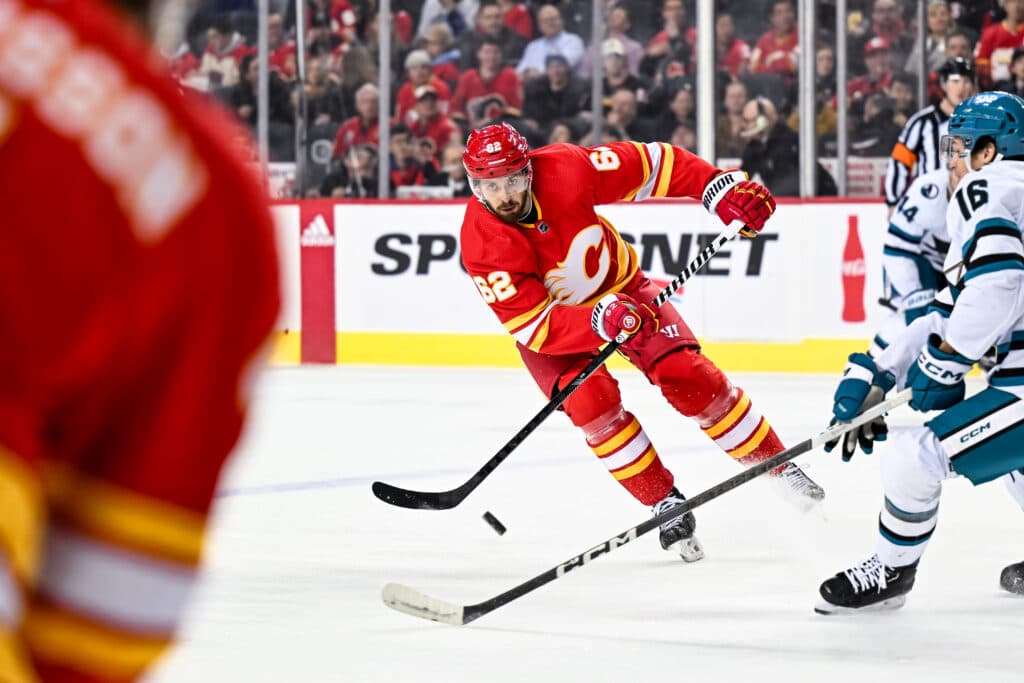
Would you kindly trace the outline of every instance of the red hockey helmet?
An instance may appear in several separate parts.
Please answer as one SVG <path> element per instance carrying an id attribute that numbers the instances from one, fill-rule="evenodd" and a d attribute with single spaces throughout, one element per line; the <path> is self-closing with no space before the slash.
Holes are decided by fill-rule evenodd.
<path id="1" fill-rule="evenodd" d="M 476 180 L 501 177 L 513 174 L 523 170 L 529 165 L 529 145 L 525 138 L 512 126 L 504 122 L 473 130 L 469 135 L 463 157 L 463 162 L 469 177 Z"/>

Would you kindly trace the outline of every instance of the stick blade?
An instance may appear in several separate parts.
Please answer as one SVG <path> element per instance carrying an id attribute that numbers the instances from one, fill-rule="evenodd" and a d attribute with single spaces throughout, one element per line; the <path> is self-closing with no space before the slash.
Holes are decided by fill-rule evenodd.
<path id="1" fill-rule="evenodd" d="M 411 491 L 390 485 L 376 480 L 371 487 L 373 494 L 384 502 L 395 506 L 412 509 L 421 509 L 444 510 L 454 507 L 459 502 L 451 500 L 451 496 L 440 493 Z"/>
<path id="2" fill-rule="evenodd" d="M 462 606 L 431 597 L 413 588 L 398 583 L 387 583 L 382 590 L 382 599 L 385 604 L 395 610 L 420 618 L 455 626 L 465 625 L 464 610 Z"/>

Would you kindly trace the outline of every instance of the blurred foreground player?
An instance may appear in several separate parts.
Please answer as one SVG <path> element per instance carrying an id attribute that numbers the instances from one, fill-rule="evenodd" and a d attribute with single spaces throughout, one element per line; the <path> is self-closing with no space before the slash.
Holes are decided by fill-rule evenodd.
<path id="1" fill-rule="evenodd" d="M 526 367 L 548 397 L 570 382 L 606 342 L 625 339 L 619 350 L 657 386 L 676 411 L 693 418 L 716 444 L 743 465 L 755 464 L 783 450 L 783 443 L 745 395 L 702 353 L 696 338 L 671 304 L 650 308 L 660 289 L 639 270 L 637 254 L 610 223 L 595 212 L 595 206 L 622 200 L 640 201 L 652 197 L 701 197 L 707 210 L 727 223 L 740 219 L 749 238 L 761 230 L 776 204 L 768 190 L 739 171 L 721 171 L 683 149 L 662 143 L 617 142 L 592 148 L 557 143 L 531 152 L 523 136 L 506 123 L 472 131 L 463 158 L 477 201 L 468 204 L 461 232 L 462 260 L 480 293 L 515 340 Z M 582 430 L 592 451 L 632 496 L 659 514 L 685 501 L 635 416 L 623 408 L 617 383 L 607 369 L 601 367 L 562 404 L 571 421 Z M 691 512 L 663 524 L 659 538 L 665 550 L 676 546 L 684 560 L 693 561 L 703 557 Z M 808 506 L 825 495 L 795 464 L 788 463 L 770 473 Z"/>
<path id="2" fill-rule="evenodd" d="M 158 71 L 156 55 L 131 17 L 146 16 L 146 6 L 116 6 L 93 0 L 0 0 L 0 185 L 4 190 L 0 261 L 0 680 L 11 682 L 81 683 L 137 680 L 167 648 L 181 615 L 199 563 L 206 520 L 218 474 L 241 429 L 250 375 L 279 307 L 271 220 L 256 179 L 224 142 L 236 137 L 220 113 L 197 101 L 185 101 L 174 83 Z"/>

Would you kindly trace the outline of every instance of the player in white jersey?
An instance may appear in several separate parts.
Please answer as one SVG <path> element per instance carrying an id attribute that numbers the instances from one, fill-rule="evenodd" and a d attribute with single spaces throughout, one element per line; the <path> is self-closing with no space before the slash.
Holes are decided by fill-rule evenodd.
<path id="1" fill-rule="evenodd" d="M 872 339 L 868 351 L 870 358 L 877 358 L 893 340 L 901 336 L 909 324 L 925 313 L 939 291 L 947 284 L 943 271 L 943 264 L 949 247 L 946 214 L 951 192 L 950 171 L 941 169 L 918 176 L 898 204 L 891 218 L 883 249 L 884 297 L 878 301 L 893 311 Z M 877 421 L 847 433 L 842 439 L 825 444 L 826 453 L 842 442 L 841 454 L 844 461 L 850 461 L 858 446 L 868 453 L 872 452 L 874 442 L 887 440 L 887 428 L 884 421 Z M 881 395 L 875 394 L 871 399 L 881 401 Z"/>
<path id="2" fill-rule="evenodd" d="M 875 358 L 887 347 L 891 339 L 898 337 L 909 323 L 924 314 L 938 291 L 947 285 L 942 270 L 949 244 L 946 222 L 946 212 L 951 192 L 948 169 L 943 168 L 918 176 L 897 205 L 891 217 L 883 249 L 884 298 L 879 302 L 893 310 L 894 314 L 883 325 L 871 342 L 869 354 Z"/>
<path id="3" fill-rule="evenodd" d="M 864 354 L 853 354 L 837 390 L 833 410 L 836 420 L 849 420 L 896 385 L 912 388 L 911 407 L 922 412 L 943 411 L 920 427 L 900 433 L 882 456 L 880 465 L 885 499 L 880 515 L 875 555 L 825 581 L 819 589 L 824 601 L 815 610 L 824 613 L 901 607 L 913 585 L 919 560 L 936 526 L 942 480 L 963 475 L 976 485 L 1002 477 L 1015 500 L 1024 507 L 1024 320 L 1024 246 L 1021 239 L 1024 212 L 1024 100 L 1008 93 L 986 92 L 965 101 L 954 112 L 942 147 L 955 189 L 946 214 L 950 245 L 944 266 L 950 285 L 940 292 L 932 306 L 874 359 Z M 996 362 L 985 389 L 965 400 L 964 378 L 974 362 L 994 346 Z M 1004 568 L 1000 584 L 1011 592 L 1024 593 L 1024 562 Z"/>

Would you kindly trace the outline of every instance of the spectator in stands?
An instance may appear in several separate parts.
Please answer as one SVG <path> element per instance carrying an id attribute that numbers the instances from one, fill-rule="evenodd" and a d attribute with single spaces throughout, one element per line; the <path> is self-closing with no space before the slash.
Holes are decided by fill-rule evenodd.
<path id="1" fill-rule="evenodd" d="M 929 0 L 927 7 L 927 27 L 925 35 L 925 57 L 927 70 L 932 71 L 939 68 L 948 58 L 946 54 L 946 41 L 956 28 L 956 24 L 951 17 L 948 0 Z M 904 67 L 909 72 L 918 72 L 922 49 L 920 40 L 916 40 Z"/>
<path id="2" fill-rule="evenodd" d="M 268 110 L 270 157 L 271 161 L 285 161 L 294 159 L 294 128 L 295 114 L 290 101 L 289 88 L 274 71 L 269 71 L 269 106 Z M 241 80 L 234 85 L 221 90 L 218 95 L 225 101 L 247 127 L 254 133 L 257 125 L 259 64 L 255 55 L 250 54 L 241 59 Z"/>
<path id="3" fill-rule="evenodd" d="M 490 0 L 481 6 L 477 15 L 476 30 L 462 32 L 457 41 L 460 53 L 460 67 L 463 72 L 479 67 L 478 52 L 484 40 L 490 38 L 500 46 L 502 54 L 501 64 L 514 66 L 521 58 L 527 41 L 513 30 L 502 24 L 502 12 L 495 0 Z"/>
<path id="4" fill-rule="evenodd" d="M 478 128 L 501 123 L 508 123 L 521 133 L 527 140 L 531 148 L 537 148 L 543 146 L 546 142 L 546 132 L 539 129 L 534 121 L 528 120 L 517 114 L 512 110 L 506 110 L 503 100 L 499 97 L 483 98 L 480 107 L 480 112 L 476 111 L 477 107 L 472 107 L 475 120 L 479 122 L 472 128 Z"/>
<path id="5" fill-rule="evenodd" d="M 630 12 L 625 3 L 620 2 L 612 5 L 606 20 L 606 30 L 605 39 L 614 39 L 619 41 L 623 47 L 626 59 L 626 65 L 630 74 L 636 76 L 640 75 L 640 66 L 644 56 L 644 46 L 630 34 L 632 23 Z M 590 63 L 590 51 L 588 50 L 583 59 L 581 74 L 585 78 L 589 78 L 593 67 Z"/>
<path id="6" fill-rule="evenodd" d="M 947 38 L 945 52 L 947 60 L 952 58 L 961 57 L 965 59 L 972 59 L 972 42 L 968 34 L 961 30 L 954 30 Z"/>
<path id="7" fill-rule="evenodd" d="M 547 131 L 556 119 L 572 120 L 577 117 L 589 107 L 590 85 L 571 72 L 568 60 L 560 54 L 555 53 L 548 56 L 545 62 L 545 71 L 543 75 L 527 82 L 525 88 L 523 116 L 535 126 Z"/>
<path id="8" fill-rule="evenodd" d="M 440 172 L 432 176 L 429 181 L 430 185 L 449 187 L 452 192 L 452 196 L 456 198 L 472 197 L 473 193 L 468 181 L 462 159 L 462 155 L 465 150 L 464 145 L 458 142 L 453 142 L 444 147 L 440 155 Z"/>
<path id="9" fill-rule="evenodd" d="M 675 92 L 667 107 L 655 120 L 655 140 L 668 140 L 679 126 L 685 126 L 692 130 L 696 129 L 694 93 L 692 87 L 680 87 Z"/>
<path id="10" fill-rule="evenodd" d="M 890 56 L 894 65 L 904 65 L 912 48 L 912 37 L 906 29 L 902 14 L 902 9 L 896 0 L 874 0 L 870 23 L 861 40 L 852 40 L 850 54 L 851 66 L 857 68 L 860 63 L 860 58 L 866 56 L 867 46 L 876 38 L 883 38 L 889 46 Z"/>
<path id="11" fill-rule="evenodd" d="M 428 138 L 433 141 L 433 150 L 435 154 L 453 140 L 458 140 L 461 136 L 461 131 L 446 114 L 440 111 L 437 90 L 431 85 L 427 84 L 418 87 L 416 91 L 415 119 L 409 124 L 409 129 L 415 139 Z"/>
<path id="12" fill-rule="evenodd" d="M 281 13 L 270 13 L 267 19 L 268 62 L 271 69 L 275 70 L 284 81 L 293 81 L 296 76 L 296 47 L 294 42 L 288 39 L 284 27 L 284 21 Z"/>
<path id="13" fill-rule="evenodd" d="M 973 61 L 973 45 L 969 35 L 962 30 L 958 29 L 952 32 L 947 39 L 945 51 L 947 59 L 960 58 Z M 938 69 L 930 71 L 928 75 L 927 98 L 929 102 L 938 102 L 943 98 L 944 93 L 939 81 Z"/>
<path id="14" fill-rule="evenodd" d="M 742 113 L 745 125 L 742 135 L 749 141 L 742 154 L 741 167 L 752 179 L 760 179 L 775 196 L 799 196 L 799 139 L 797 133 L 781 120 L 772 101 L 762 96 L 749 100 Z M 835 182 L 819 162 L 817 168 L 817 189 L 819 195 L 836 195 Z"/>
<path id="15" fill-rule="evenodd" d="M 980 40 L 975 48 L 974 58 L 981 90 L 989 90 L 996 81 L 1007 80 L 1010 74 L 1010 65 L 1014 50 L 1024 45 L 1024 0 L 1005 0 L 1002 4 L 1007 16 L 1001 21 L 989 26 L 982 32 Z"/>
<path id="16" fill-rule="evenodd" d="M 584 51 L 584 44 L 580 36 L 564 31 L 562 18 L 557 8 L 551 5 L 544 5 L 538 10 L 537 19 L 541 36 L 527 44 L 522 58 L 516 68 L 517 72 L 525 82 L 540 75 L 546 68 L 546 59 L 551 54 L 560 54 L 572 70 L 579 67 Z"/>
<path id="17" fill-rule="evenodd" d="M 721 12 L 716 15 L 715 30 L 715 63 L 718 71 L 724 71 L 734 78 L 738 76 L 749 72 L 752 53 L 750 46 L 744 41 L 736 36 L 733 15 L 727 12 Z"/>
<path id="18" fill-rule="evenodd" d="M 459 50 L 455 45 L 453 34 L 447 24 L 438 24 L 429 28 L 424 43 L 424 48 L 431 57 L 433 74 L 444 81 L 450 87 L 454 86 L 460 74 L 458 66 L 460 55 Z"/>
<path id="19" fill-rule="evenodd" d="M 502 23 L 509 28 L 521 36 L 526 40 L 531 40 L 534 36 L 534 26 L 532 17 L 529 11 L 524 4 L 515 0 L 498 0 L 498 5 L 501 9 L 502 13 Z"/>
<path id="20" fill-rule="evenodd" d="M 848 95 L 851 100 L 850 105 L 858 114 L 862 111 L 863 99 L 872 94 L 882 93 L 884 88 L 889 86 L 892 76 L 892 61 L 890 57 L 890 45 L 886 39 L 875 36 L 864 46 L 864 59 L 867 69 L 867 73 L 851 80 L 847 83 Z"/>
<path id="21" fill-rule="evenodd" d="M 818 48 L 815 54 L 815 101 L 834 107 L 832 102 L 836 92 L 835 56 L 833 48 L 826 45 Z"/>
<path id="22" fill-rule="evenodd" d="M 723 102 L 723 112 L 718 117 L 716 123 L 716 152 L 718 157 L 730 157 L 739 158 L 742 154 L 747 141 L 741 134 L 745 126 L 743 118 L 743 109 L 748 99 L 748 92 L 744 83 L 738 80 L 729 82 L 725 87 Z"/>
<path id="23" fill-rule="evenodd" d="M 669 143 L 695 153 L 697 144 L 696 132 L 693 126 L 681 124 L 676 127 L 668 138 Z"/>
<path id="24" fill-rule="evenodd" d="M 425 38 L 428 34 L 431 27 L 441 24 L 447 25 L 452 32 L 453 36 L 458 36 L 469 27 L 474 26 L 478 9 L 478 0 L 425 0 L 421 11 L 419 27 L 417 35 Z"/>
<path id="25" fill-rule="evenodd" d="M 606 127 L 618 140 L 632 140 L 640 142 L 656 142 L 659 138 L 653 122 L 643 117 L 638 116 L 638 105 L 635 94 L 627 88 L 620 88 L 613 93 L 611 100 L 611 107 L 605 118 Z"/>
<path id="26" fill-rule="evenodd" d="M 507 107 L 511 107 L 518 111 L 522 108 L 522 88 L 515 70 L 509 66 L 502 66 L 502 47 L 496 38 L 489 35 L 482 38 L 478 46 L 476 61 L 480 67 L 468 69 L 460 78 L 450 105 L 451 116 L 471 120 L 469 107 L 481 98 L 494 95 L 500 96 Z M 497 7 L 493 5 L 482 8 L 481 13 Z"/>
<path id="27" fill-rule="evenodd" d="M 254 130 L 257 123 L 259 64 L 254 54 L 248 54 L 241 59 L 241 80 L 234 85 L 222 91 L 224 98 L 242 121 Z M 291 103 L 288 88 L 276 73 L 272 71 L 269 74 L 269 99 L 268 120 L 272 123 L 277 123 L 290 126 L 294 125 L 295 115 Z"/>
<path id="28" fill-rule="evenodd" d="M 182 41 L 173 52 L 161 52 L 166 62 L 168 70 L 174 79 L 184 86 L 202 90 L 209 86 L 206 79 L 199 75 L 200 59 L 195 55 L 187 41 Z"/>
<path id="29" fill-rule="evenodd" d="M 695 30 L 686 27 L 686 10 L 682 0 L 663 0 L 662 11 L 663 30 L 658 32 L 648 41 L 643 60 L 640 64 L 640 75 L 651 79 L 654 86 L 667 86 L 666 81 L 692 73 L 693 63 L 693 44 L 696 40 Z"/>
<path id="30" fill-rule="evenodd" d="M 396 100 L 396 116 L 399 121 L 409 122 L 415 118 L 414 110 L 416 101 L 415 93 L 417 88 L 429 84 L 434 88 L 439 100 L 440 111 L 447 113 L 451 94 L 450 88 L 445 81 L 433 74 L 432 60 L 428 52 L 424 50 L 414 50 L 407 55 L 404 64 L 408 78 L 399 89 Z"/>
<path id="31" fill-rule="evenodd" d="M 306 126 L 322 126 L 332 123 L 338 123 L 342 121 L 343 117 L 340 82 L 337 76 L 330 72 L 328 65 L 328 58 L 313 58 L 307 61 L 306 70 L 306 80 L 303 86 L 306 98 Z M 295 89 L 292 93 L 292 102 L 297 112 L 299 105 L 298 96 L 299 90 Z"/>
<path id="32" fill-rule="evenodd" d="M 402 186 L 424 185 L 425 177 L 423 166 L 416 157 L 413 137 L 408 127 L 401 123 L 391 127 L 390 138 L 390 175 L 389 179 L 391 196 L 395 196 L 396 188 Z"/>
<path id="33" fill-rule="evenodd" d="M 363 85 L 356 91 L 355 100 L 356 115 L 343 122 L 338 131 L 335 139 L 333 155 L 335 159 L 343 159 L 350 148 L 357 145 L 371 144 L 375 146 L 379 144 L 378 118 L 379 106 L 379 90 L 375 83 L 369 82 Z"/>
<path id="34" fill-rule="evenodd" d="M 984 29 L 1002 17 L 1001 6 L 1002 0 L 951 0 L 950 4 L 951 14 L 960 29 L 967 33 L 973 45 Z"/>
<path id="35" fill-rule="evenodd" d="M 685 6 L 682 0 L 663 0 L 662 11 L 663 29 L 653 36 L 646 46 L 644 59 L 641 68 L 643 74 L 649 76 L 668 70 L 673 71 L 668 76 L 692 73 L 693 47 L 696 40 L 696 32 L 692 27 L 688 27 Z"/>
<path id="36" fill-rule="evenodd" d="M 1024 96 L 1024 47 L 1019 47 L 1012 54 L 1010 66 L 1010 76 L 1007 80 L 999 81 L 995 86 L 995 90 L 1000 90 L 1021 96 Z"/>
<path id="37" fill-rule="evenodd" d="M 756 73 L 776 73 L 789 77 L 795 76 L 798 64 L 798 39 L 795 8 L 791 0 L 776 0 L 771 3 L 769 19 L 771 28 L 760 37 L 752 53 L 750 61 L 750 71 Z"/>
<path id="38" fill-rule="evenodd" d="M 913 74 L 906 72 L 898 72 L 893 75 L 889 87 L 884 90 L 893 102 L 893 120 L 901 128 L 909 118 L 918 108 L 915 103 L 916 99 L 917 78 Z"/>
<path id="39" fill-rule="evenodd" d="M 547 144 L 556 144 L 561 143 L 572 144 L 576 144 L 578 138 L 572 126 L 566 121 L 558 120 L 553 123 L 548 135 Z"/>
<path id="40" fill-rule="evenodd" d="M 398 37 L 394 20 L 391 24 L 390 49 L 391 79 L 394 84 L 402 80 L 403 59 L 408 47 Z M 379 53 L 380 31 L 380 18 L 379 13 L 374 11 L 366 24 L 363 43 L 370 55 L 372 55 L 376 65 L 376 57 Z M 410 99 L 410 107 L 413 102 Z"/>
<path id="41" fill-rule="evenodd" d="M 856 121 L 850 136 L 850 152 L 855 155 L 871 157 L 885 157 L 892 150 L 900 131 L 894 120 L 893 102 L 882 93 L 872 93 L 865 98 L 862 116 Z"/>
<path id="42" fill-rule="evenodd" d="M 305 48 L 308 54 L 315 57 L 330 56 L 336 49 L 347 43 L 342 36 L 332 31 L 327 20 L 317 17 L 312 19 L 307 34 Z"/>
<path id="43" fill-rule="evenodd" d="M 206 32 L 207 44 L 200 62 L 199 73 L 207 79 L 211 90 L 223 87 L 233 86 L 239 83 L 241 75 L 241 66 L 242 58 L 250 53 L 244 39 L 239 33 L 232 31 L 228 18 L 221 16 L 215 16 L 211 20 Z"/>
<path id="44" fill-rule="evenodd" d="M 626 52 L 626 67 L 635 77 L 640 75 L 640 63 L 643 59 L 644 46 L 630 35 L 630 30 L 633 26 L 633 21 L 628 7 L 622 1 L 611 6 L 605 25 L 605 38 L 613 38 L 623 44 L 623 48 Z"/>
<path id="45" fill-rule="evenodd" d="M 376 198 L 378 194 L 377 167 L 377 149 L 375 145 L 367 144 L 361 144 L 349 147 L 342 160 L 333 171 L 325 176 L 319 189 L 320 196 L 338 198 Z"/>
<path id="46" fill-rule="evenodd" d="M 340 93 L 342 113 L 341 122 L 355 114 L 355 93 L 364 83 L 376 83 L 378 79 L 377 63 L 374 57 L 365 46 L 358 43 L 344 43 L 331 54 L 328 62 L 331 78 L 338 83 Z"/>
<path id="47" fill-rule="evenodd" d="M 307 28 L 315 24 L 326 27 L 331 33 L 344 41 L 353 41 L 356 37 L 356 28 L 357 16 L 354 8 L 349 0 L 306 0 L 305 13 Z M 293 12 L 292 3 L 288 3 L 289 11 Z M 294 23 L 294 19 L 287 24 Z"/>
<path id="48" fill-rule="evenodd" d="M 648 95 L 648 83 L 643 79 L 631 73 L 628 69 L 627 58 L 624 45 L 616 38 L 608 38 L 601 43 L 601 52 L 603 59 L 603 95 L 606 107 L 610 106 L 610 100 L 613 93 L 622 88 L 632 90 L 641 109 L 646 107 Z"/>

